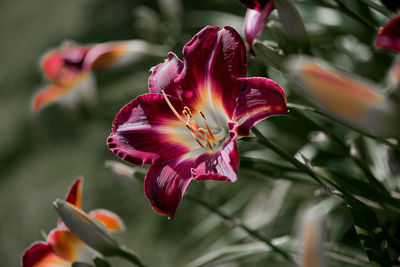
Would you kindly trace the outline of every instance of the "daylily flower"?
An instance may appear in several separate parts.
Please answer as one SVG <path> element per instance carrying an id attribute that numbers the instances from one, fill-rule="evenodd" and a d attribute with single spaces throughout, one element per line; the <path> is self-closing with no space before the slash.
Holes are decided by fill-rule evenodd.
<path id="1" fill-rule="evenodd" d="M 33 99 L 33 110 L 38 111 L 48 104 L 55 102 L 63 102 L 70 105 L 75 103 L 77 98 L 89 98 L 93 96 L 95 87 L 95 83 L 92 70 L 117 67 L 133 63 L 143 58 L 145 54 L 157 54 L 161 47 L 155 45 L 151 45 L 144 41 L 140 40 L 132 40 L 130 41 L 112 42 L 93 45 L 82 46 L 68 42 L 60 46 L 60 48 L 49 51 L 42 57 L 40 66 L 44 76 L 50 83 L 38 92 L 37 92 Z"/>
<path id="2" fill-rule="evenodd" d="M 386 25 L 383 27 L 379 29 L 378 35 L 375 43 L 376 47 L 381 48 L 385 48 L 400 52 L 400 13 Z"/>
<path id="3" fill-rule="evenodd" d="M 307 97 L 311 96 L 311 100 L 338 120 L 342 121 L 359 130 L 385 137 L 394 137 L 400 135 L 400 127 L 398 127 L 399 115 L 400 114 L 398 108 L 393 101 L 381 93 L 383 90 L 376 85 L 359 77 L 350 77 L 349 75 L 339 71 L 322 61 L 303 56 L 298 57 L 294 57 L 289 61 L 288 68 L 293 76 L 295 83 L 300 87 Z"/>
<path id="4" fill-rule="evenodd" d="M 245 18 L 245 33 L 247 44 L 250 50 L 253 54 L 253 49 L 252 44 L 254 40 L 258 38 L 270 13 L 275 9 L 275 6 L 273 0 L 240 0 L 244 6 L 248 8 Z"/>
<path id="5" fill-rule="evenodd" d="M 29 248 L 25 252 L 23 256 L 22 263 L 23 267 L 36 267 L 59 266 L 70 266 L 75 262 L 85 263 L 93 265 L 93 258 L 101 256 L 101 254 L 87 245 L 66 227 L 63 221 L 59 220 L 57 228 L 51 231 L 47 237 L 47 242 L 36 242 Z M 99 210 L 94 210 L 89 213 L 89 218 L 99 224 L 103 225 L 110 231 L 116 231 L 123 230 L 124 226 L 120 218 L 115 214 L 107 210 L 97 209 Z M 78 179 L 72 186 L 66 199 L 66 201 L 77 209 L 81 210 L 82 194 L 82 180 Z"/>
<path id="6" fill-rule="evenodd" d="M 244 44 L 238 33 L 232 27 L 224 27 L 221 31 L 219 27 L 207 26 L 197 34 L 193 38 L 183 49 L 184 63 L 174 53 L 169 53 L 168 59 L 155 67 L 149 79 L 150 94 L 141 95 L 125 106 L 117 115 L 113 123 L 114 128 L 108 140 L 108 147 L 119 157 L 136 165 L 151 164 L 145 178 L 144 187 L 145 193 L 155 211 L 173 218 L 185 190 L 191 180 L 214 180 L 234 182 L 237 178 L 239 158 L 236 142 L 238 137 L 247 135 L 254 124 L 270 116 L 287 114 L 286 99 L 283 89 L 273 81 L 262 77 L 246 78 L 246 56 Z"/>

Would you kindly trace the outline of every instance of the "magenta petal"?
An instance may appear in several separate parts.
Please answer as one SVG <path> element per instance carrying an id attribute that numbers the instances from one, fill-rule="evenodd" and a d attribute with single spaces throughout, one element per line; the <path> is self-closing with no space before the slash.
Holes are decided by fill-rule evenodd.
<path id="1" fill-rule="evenodd" d="M 284 115 L 288 114 L 286 106 L 286 96 L 281 86 L 270 79 L 258 77 L 244 79 L 246 80 L 246 86 L 237 100 L 237 104 L 234 115 L 234 120 L 238 122 L 239 125 L 237 131 L 238 135 L 245 136 L 249 135 L 249 132 L 252 126 L 258 122 L 270 116 L 277 115 Z"/>
<path id="2" fill-rule="evenodd" d="M 161 94 L 163 89 L 167 95 L 168 94 L 177 98 L 181 98 L 180 87 L 179 85 L 174 83 L 175 77 L 176 79 L 181 72 L 184 64 L 174 53 L 170 52 L 168 55 L 168 59 L 163 63 L 158 64 L 153 70 L 151 76 L 149 77 L 148 84 L 150 93 L 154 93 Z"/>
<path id="3" fill-rule="evenodd" d="M 204 153 L 197 158 L 195 164 L 196 167 L 192 170 L 192 175 L 194 179 L 199 180 L 208 180 L 229 181 L 234 182 L 237 178 L 237 172 L 239 164 L 239 152 L 236 143 L 236 139 L 237 139 L 235 130 L 230 130 L 230 139 L 226 141 L 221 149 L 216 152 L 212 154 L 208 153 Z M 232 126 L 236 127 L 236 124 L 232 124 Z"/>
<path id="4" fill-rule="evenodd" d="M 66 201 L 71 204 L 77 207 L 77 208 L 81 208 L 82 198 L 82 179 L 80 178 L 76 180 L 70 189 L 70 190 L 67 196 Z"/>
<path id="5" fill-rule="evenodd" d="M 72 263 L 60 257 L 54 252 L 49 244 L 42 242 L 36 242 L 31 247 L 26 250 L 22 258 L 22 267 L 29 267 L 52 266 L 60 266 L 58 267 L 67 266 L 71 266 Z"/>
<path id="6" fill-rule="evenodd" d="M 400 52 L 400 13 L 396 18 L 392 19 L 387 25 L 380 29 L 376 40 L 376 47 L 381 48 L 385 48 L 393 50 Z"/>
<path id="7" fill-rule="evenodd" d="M 137 165 L 150 164 L 154 164 L 172 160 L 186 153 L 192 149 L 187 144 L 180 142 L 179 138 L 173 138 L 171 133 L 177 129 L 177 124 L 182 126 L 189 137 L 190 133 L 186 130 L 185 124 L 179 121 L 173 113 L 162 95 L 158 94 L 146 94 L 138 97 L 123 108 L 117 115 L 113 123 L 114 128 L 112 133 L 108 139 L 108 146 L 112 152 L 122 159 Z M 172 104 L 177 110 L 183 110 L 182 102 L 170 96 L 169 98 Z"/>
<path id="8" fill-rule="evenodd" d="M 25 267 L 29 267 L 34 266 L 49 254 L 54 253 L 51 249 L 50 245 L 47 244 L 42 242 L 39 242 L 34 244 L 28 249 L 25 252 L 22 259 L 22 266 Z"/>
<path id="9" fill-rule="evenodd" d="M 154 210 L 159 213 L 174 218 L 176 212 L 185 190 L 191 179 L 202 180 L 208 180 L 229 181 L 234 182 L 237 178 L 237 173 L 239 162 L 239 154 L 236 142 L 235 123 L 230 123 L 230 139 L 226 141 L 220 149 L 212 153 L 208 152 L 204 153 L 197 157 L 191 157 L 190 154 L 185 155 L 185 159 L 179 159 L 168 162 L 161 165 L 151 165 L 146 175 L 145 180 L 144 188 L 146 196 L 149 199 Z"/>
<path id="10" fill-rule="evenodd" d="M 261 33 L 265 23 L 269 15 L 275 7 L 274 3 L 273 1 L 269 1 L 262 9 L 248 9 L 246 13 L 245 20 L 245 31 L 246 41 L 250 51 L 253 52 L 252 44 L 254 40 L 258 38 Z"/>
<path id="11" fill-rule="evenodd" d="M 244 44 L 239 34 L 232 27 L 224 27 L 221 31 L 218 27 L 212 26 L 207 26 L 193 37 L 191 41 L 186 44 L 183 50 L 184 60 L 184 67 L 182 72 L 175 82 L 182 85 L 183 91 L 183 98 L 185 104 L 195 108 L 197 103 L 201 102 L 201 97 L 204 96 L 206 91 L 209 90 L 222 101 L 225 110 L 229 117 L 232 116 L 236 98 L 243 86 L 243 83 L 237 79 L 246 75 L 246 56 Z"/>
<path id="12" fill-rule="evenodd" d="M 149 199 L 152 207 L 155 211 L 161 214 L 166 215 L 173 219 L 175 215 L 180 202 L 183 196 L 183 194 L 191 179 L 191 171 L 194 161 L 191 159 L 181 161 L 180 159 L 171 161 L 162 165 L 151 165 L 146 175 L 144 185 L 145 196 Z"/>

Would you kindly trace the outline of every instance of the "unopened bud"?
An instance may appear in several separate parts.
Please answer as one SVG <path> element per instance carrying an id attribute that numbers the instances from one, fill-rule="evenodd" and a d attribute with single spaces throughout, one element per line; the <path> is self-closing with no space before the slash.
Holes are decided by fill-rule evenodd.
<path id="1" fill-rule="evenodd" d="M 119 248 L 118 244 L 111 237 L 108 230 L 99 222 L 92 218 L 87 214 L 81 210 L 66 202 L 58 199 L 53 204 L 61 219 L 68 228 L 72 232 L 77 236 L 84 242 L 91 247 L 104 255 L 109 256 L 115 255 Z"/>

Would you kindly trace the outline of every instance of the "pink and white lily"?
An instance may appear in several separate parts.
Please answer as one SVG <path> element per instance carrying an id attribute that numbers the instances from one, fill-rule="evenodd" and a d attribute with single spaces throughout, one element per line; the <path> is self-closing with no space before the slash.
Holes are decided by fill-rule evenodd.
<path id="1" fill-rule="evenodd" d="M 94 265 L 93 262 L 93 258 L 101 256 L 101 254 L 87 245 L 68 229 L 63 222 L 59 220 L 57 228 L 51 231 L 47 237 L 46 242 L 36 242 L 29 248 L 25 252 L 22 259 L 22 267 L 29 267 L 70 266 L 75 262 L 90 264 Z M 115 214 L 110 211 L 99 209 L 89 212 L 89 218 L 105 226 L 110 231 L 119 231 L 125 229 L 122 220 Z M 81 208 L 82 196 L 82 180 L 78 179 L 71 188 L 67 197 L 66 201 L 80 210 Z"/>
<path id="2" fill-rule="evenodd" d="M 214 180 L 234 182 L 237 178 L 239 156 L 236 141 L 238 137 L 247 135 L 254 124 L 270 116 L 287 114 L 286 99 L 283 89 L 273 81 L 262 77 L 246 78 L 246 54 L 243 42 L 238 33 L 231 27 L 220 28 L 212 26 L 207 26 L 193 37 L 183 48 L 184 63 L 174 53 L 169 53 L 168 59 L 155 67 L 149 79 L 149 87 L 150 93 L 139 96 L 120 110 L 113 123 L 114 128 L 107 142 L 111 151 L 121 158 L 136 165 L 151 164 L 145 178 L 144 187 L 145 193 L 155 211 L 170 217 L 174 217 L 185 190 L 191 180 Z"/>

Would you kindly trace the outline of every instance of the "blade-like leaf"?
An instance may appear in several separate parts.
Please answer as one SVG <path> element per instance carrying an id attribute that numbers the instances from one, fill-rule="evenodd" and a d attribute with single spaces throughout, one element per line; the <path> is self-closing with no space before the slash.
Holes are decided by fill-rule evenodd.
<path id="1" fill-rule="evenodd" d="M 309 42 L 307 33 L 304 24 L 300 15 L 297 9 L 294 4 L 294 0 L 274 0 L 275 6 L 278 12 L 279 17 L 289 37 L 294 44 L 298 46 L 302 50 L 306 50 L 303 52 L 309 52 Z"/>
<path id="2" fill-rule="evenodd" d="M 344 196 L 347 202 L 348 208 L 354 223 L 354 227 L 359 238 L 361 244 L 371 263 L 375 266 L 392 266 L 391 260 L 387 249 L 388 245 L 384 237 L 384 233 L 373 210 L 369 208 L 365 205 L 356 199 L 350 196 Z"/>
<path id="3" fill-rule="evenodd" d="M 253 48 L 257 57 L 264 62 L 267 66 L 271 66 L 282 72 L 285 72 L 284 67 L 284 61 L 285 59 L 281 50 L 280 50 L 274 46 L 272 42 L 268 41 L 261 42 L 257 40 L 256 39 L 253 43 Z"/>

